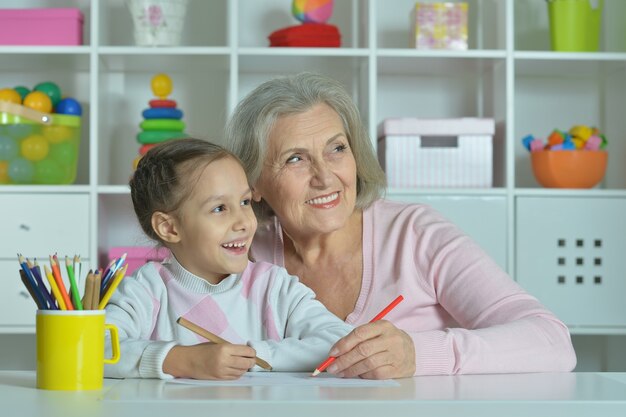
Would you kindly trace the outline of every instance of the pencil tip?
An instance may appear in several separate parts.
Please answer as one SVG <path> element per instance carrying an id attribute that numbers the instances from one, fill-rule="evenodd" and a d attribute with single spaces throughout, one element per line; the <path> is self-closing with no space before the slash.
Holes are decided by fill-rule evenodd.
<path id="1" fill-rule="evenodd" d="M 310 375 L 313 377 L 317 376 L 320 372 L 318 369 L 314 369 L 316 370 Z"/>

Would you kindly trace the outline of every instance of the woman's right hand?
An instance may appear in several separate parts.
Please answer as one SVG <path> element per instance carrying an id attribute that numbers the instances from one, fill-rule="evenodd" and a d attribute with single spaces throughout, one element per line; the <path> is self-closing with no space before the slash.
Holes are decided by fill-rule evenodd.
<path id="1" fill-rule="evenodd" d="M 255 357 L 256 353 L 254 349 L 246 345 L 203 343 L 189 346 L 175 346 L 168 353 L 163 364 L 163 372 L 178 377 L 198 379 L 208 379 L 233 380 L 238 378 L 255 365 Z"/>

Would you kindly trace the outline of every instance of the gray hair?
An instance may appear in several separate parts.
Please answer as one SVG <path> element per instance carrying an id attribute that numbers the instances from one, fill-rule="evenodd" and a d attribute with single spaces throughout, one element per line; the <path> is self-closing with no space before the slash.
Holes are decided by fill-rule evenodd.
<path id="1" fill-rule="evenodd" d="M 324 103 L 333 109 L 340 117 L 356 162 L 357 174 L 357 191 L 356 208 L 366 208 L 383 195 L 386 184 L 385 176 L 377 160 L 369 135 L 363 125 L 358 109 L 344 87 L 337 81 L 322 75 L 306 72 L 277 78 L 265 82 L 256 88 L 240 102 L 226 125 L 225 138 L 225 146 L 241 160 L 250 182 L 254 186 L 259 179 L 266 156 L 268 137 L 275 122 L 279 117 L 304 113 L 317 104 Z M 255 210 L 260 222 L 266 220 L 272 213 L 271 209 L 263 200 L 260 205 L 255 205 Z"/>

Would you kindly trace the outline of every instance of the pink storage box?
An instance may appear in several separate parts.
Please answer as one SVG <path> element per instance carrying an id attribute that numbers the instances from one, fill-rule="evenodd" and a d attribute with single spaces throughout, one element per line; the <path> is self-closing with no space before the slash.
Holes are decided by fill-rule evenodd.
<path id="1" fill-rule="evenodd" d="M 378 139 L 378 160 L 385 171 L 389 187 L 406 188 L 437 187 L 470 187 L 485 188 L 492 187 L 493 156 L 493 137 L 495 130 L 495 123 L 493 119 L 474 118 L 440 119 L 392 118 L 384 120 L 379 126 Z"/>
<path id="2" fill-rule="evenodd" d="M 159 262 L 170 256 L 170 252 L 167 248 L 143 247 L 135 246 L 133 247 L 114 247 L 109 250 L 108 257 L 108 261 L 107 265 L 114 259 L 121 257 L 125 253 L 127 254 L 126 261 L 128 265 L 126 273 L 127 277 L 146 263 L 152 261 Z"/>
<path id="3" fill-rule="evenodd" d="M 37 8 L 35 9 L 0 9 L 0 45 L 83 45 L 83 17 L 79 8 Z"/>

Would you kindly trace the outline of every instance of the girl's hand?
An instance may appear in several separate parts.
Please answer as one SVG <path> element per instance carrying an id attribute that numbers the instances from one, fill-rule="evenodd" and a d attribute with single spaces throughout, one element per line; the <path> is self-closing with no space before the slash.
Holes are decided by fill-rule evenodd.
<path id="1" fill-rule="evenodd" d="M 360 377 L 366 379 L 383 379 L 407 377 L 413 376 L 415 372 L 415 349 L 412 339 L 403 331 L 397 328 L 389 322 L 384 320 L 380 320 L 375 322 L 362 325 L 356 328 L 349 334 L 337 342 L 331 349 L 330 355 L 337 359 L 327 368 L 327 372 L 343 377 Z"/>
<path id="2" fill-rule="evenodd" d="M 189 346 L 176 346 L 170 350 L 163 363 L 163 372 L 178 377 L 198 379 L 217 379 L 230 380 L 237 379 L 249 369 L 255 365 L 255 350 L 247 345 L 203 343 Z"/>

